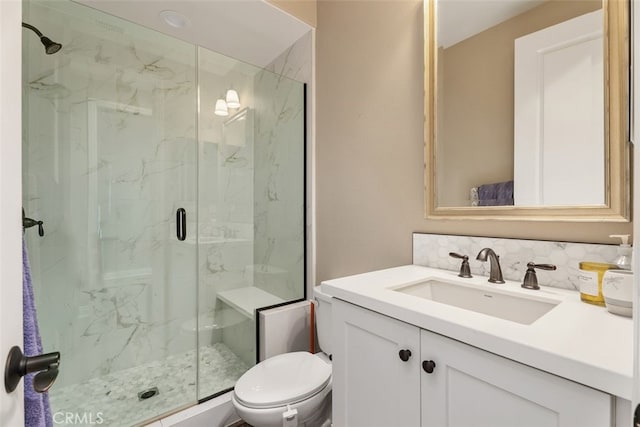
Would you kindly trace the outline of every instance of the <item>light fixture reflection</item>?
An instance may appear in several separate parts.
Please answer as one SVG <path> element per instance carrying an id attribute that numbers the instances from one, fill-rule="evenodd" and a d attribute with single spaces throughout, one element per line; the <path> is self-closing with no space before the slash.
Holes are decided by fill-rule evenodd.
<path id="1" fill-rule="evenodd" d="M 239 96 L 236 90 L 230 89 L 228 89 L 226 95 L 226 103 L 229 108 L 238 109 L 241 105 L 239 100 Z"/>
<path id="2" fill-rule="evenodd" d="M 216 101 L 215 108 L 215 115 L 222 116 L 227 116 L 229 115 L 227 103 L 224 99 L 221 98 Z"/>

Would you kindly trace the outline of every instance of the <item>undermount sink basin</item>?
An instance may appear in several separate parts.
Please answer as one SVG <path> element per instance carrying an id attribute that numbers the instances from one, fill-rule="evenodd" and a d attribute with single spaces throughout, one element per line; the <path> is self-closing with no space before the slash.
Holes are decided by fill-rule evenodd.
<path id="1" fill-rule="evenodd" d="M 472 311 L 515 322 L 522 324 L 529 325 L 553 309 L 560 301 L 549 300 L 539 297 L 528 297 L 524 295 L 512 294 L 490 290 L 480 287 L 476 287 L 435 279 L 430 279 L 422 282 L 396 288 L 395 291 Z"/>

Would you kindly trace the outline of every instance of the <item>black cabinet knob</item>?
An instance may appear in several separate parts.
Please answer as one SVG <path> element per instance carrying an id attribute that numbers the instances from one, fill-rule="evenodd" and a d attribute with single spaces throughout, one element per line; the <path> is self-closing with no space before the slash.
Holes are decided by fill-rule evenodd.
<path id="1" fill-rule="evenodd" d="M 399 351 L 399 356 L 400 358 L 403 362 L 407 362 L 411 356 L 411 351 L 408 349 L 403 349 Z"/>
<path id="2" fill-rule="evenodd" d="M 433 373 L 434 370 L 436 366 L 436 364 L 435 362 L 431 360 L 426 360 L 428 361 L 423 361 L 422 364 L 423 370 L 429 374 Z"/>

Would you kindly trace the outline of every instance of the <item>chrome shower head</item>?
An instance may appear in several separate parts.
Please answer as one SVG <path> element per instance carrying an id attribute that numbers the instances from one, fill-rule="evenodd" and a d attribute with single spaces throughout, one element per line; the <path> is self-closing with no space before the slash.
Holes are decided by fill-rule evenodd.
<path id="1" fill-rule="evenodd" d="M 47 37 L 42 34 L 37 28 L 29 24 L 23 22 L 21 26 L 32 30 L 39 37 L 42 44 L 44 45 L 46 54 L 50 55 L 58 52 L 62 48 L 61 44 L 53 41 Z"/>

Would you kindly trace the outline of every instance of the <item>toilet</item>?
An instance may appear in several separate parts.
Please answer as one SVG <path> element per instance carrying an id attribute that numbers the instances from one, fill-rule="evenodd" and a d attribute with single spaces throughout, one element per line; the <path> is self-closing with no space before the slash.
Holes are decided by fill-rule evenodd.
<path id="1" fill-rule="evenodd" d="M 330 359 L 331 351 L 331 297 L 322 293 L 317 286 L 314 293 L 316 320 L 319 347 L 323 351 L 314 355 L 306 351 L 286 353 L 269 358 L 259 363 L 247 371 L 236 383 L 232 397 L 232 402 L 238 415 L 246 422 L 255 427 L 329 427 L 331 423 L 332 368 Z"/>

